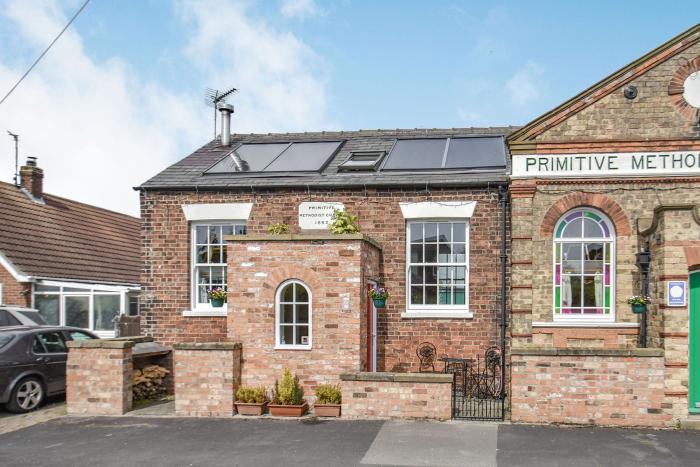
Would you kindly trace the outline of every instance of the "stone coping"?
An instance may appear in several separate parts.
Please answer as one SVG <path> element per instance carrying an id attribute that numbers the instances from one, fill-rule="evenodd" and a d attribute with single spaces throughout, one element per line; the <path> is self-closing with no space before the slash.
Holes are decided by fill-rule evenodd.
<path id="1" fill-rule="evenodd" d="M 393 382 L 436 383 L 453 383 L 453 375 L 442 373 L 402 373 L 380 372 L 358 372 L 356 373 L 345 373 L 340 375 L 340 379 L 343 381 Z"/>
<path id="2" fill-rule="evenodd" d="M 153 337 L 149 336 L 123 336 L 125 337 L 120 337 L 104 339 L 102 340 L 119 341 L 130 341 L 136 344 L 141 343 L 153 342 L 154 341 Z"/>
<path id="3" fill-rule="evenodd" d="M 242 349 L 242 343 L 226 342 L 211 342 L 209 343 L 177 343 L 172 346 L 176 350 L 200 350 L 204 351 L 221 350 L 229 350 Z"/>
<path id="4" fill-rule="evenodd" d="M 372 245 L 376 248 L 382 250 L 380 243 L 368 236 L 362 233 L 350 234 L 334 234 L 326 232 L 320 232 L 318 233 L 286 234 L 273 235 L 275 234 L 257 234 L 235 235 L 228 235 L 224 236 L 224 240 L 228 242 L 261 241 L 359 241 L 364 241 Z"/>
<path id="5" fill-rule="evenodd" d="M 664 353 L 663 349 L 650 348 L 606 349 L 584 348 L 572 348 L 568 349 L 558 348 L 511 348 L 510 355 L 529 356 L 600 356 L 623 357 L 663 357 Z"/>
<path id="6" fill-rule="evenodd" d="M 93 339 L 95 340 L 90 340 L 66 341 L 68 348 L 90 348 L 113 349 L 119 349 L 134 348 L 135 342 L 127 340 Z"/>

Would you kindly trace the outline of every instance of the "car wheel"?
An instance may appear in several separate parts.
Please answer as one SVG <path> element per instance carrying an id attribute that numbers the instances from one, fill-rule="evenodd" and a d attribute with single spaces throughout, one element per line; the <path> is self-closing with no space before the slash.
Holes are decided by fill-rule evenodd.
<path id="1" fill-rule="evenodd" d="M 33 410 L 40 406 L 44 399 L 45 395 L 42 382 L 39 378 L 31 376 L 23 379 L 14 387 L 10 400 L 6 405 L 7 410 L 14 413 L 25 413 Z"/>

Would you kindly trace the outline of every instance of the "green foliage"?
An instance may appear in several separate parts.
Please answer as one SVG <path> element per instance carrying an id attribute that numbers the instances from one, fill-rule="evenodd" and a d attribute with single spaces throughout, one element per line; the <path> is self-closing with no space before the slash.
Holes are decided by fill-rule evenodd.
<path id="1" fill-rule="evenodd" d="M 285 368 L 281 382 L 276 381 L 273 398 L 273 403 L 277 405 L 300 405 L 304 402 L 303 395 L 304 395 L 303 390 L 299 384 L 298 377 L 292 374 L 290 368 Z"/>
<path id="2" fill-rule="evenodd" d="M 236 401 L 244 403 L 257 403 L 259 404 L 265 402 L 266 398 L 266 391 L 263 386 L 253 387 L 244 386 L 240 386 L 236 393 Z"/>
<path id="3" fill-rule="evenodd" d="M 317 386 L 315 390 L 315 394 L 317 398 L 317 403 L 322 404 L 341 404 L 342 394 L 340 386 L 336 384 L 322 384 Z"/>
<path id="4" fill-rule="evenodd" d="M 290 226 L 285 223 L 281 222 L 278 223 L 274 223 L 268 226 L 268 233 L 275 235 L 279 235 L 289 233 L 289 227 Z"/>
<path id="5" fill-rule="evenodd" d="M 335 210 L 332 219 L 332 221 L 329 225 L 329 230 L 334 234 L 348 234 L 359 233 L 360 229 L 358 225 L 358 217 L 354 216 L 347 212 L 344 208 L 343 210 Z"/>

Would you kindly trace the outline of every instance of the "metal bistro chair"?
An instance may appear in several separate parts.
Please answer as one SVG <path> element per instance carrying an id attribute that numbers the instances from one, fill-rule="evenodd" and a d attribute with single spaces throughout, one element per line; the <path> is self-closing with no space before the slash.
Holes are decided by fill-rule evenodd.
<path id="1" fill-rule="evenodd" d="M 426 372 L 429 368 L 431 372 L 435 372 L 435 362 L 437 355 L 436 347 L 432 343 L 428 342 L 423 342 L 417 347 L 416 352 L 419 359 L 419 372 Z"/>

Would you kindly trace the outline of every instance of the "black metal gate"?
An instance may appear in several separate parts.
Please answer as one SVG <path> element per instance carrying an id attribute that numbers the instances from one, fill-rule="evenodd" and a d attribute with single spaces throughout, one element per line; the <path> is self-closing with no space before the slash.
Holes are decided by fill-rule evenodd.
<path id="1" fill-rule="evenodd" d="M 503 355 L 499 347 L 491 347 L 485 353 L 483 358 L 477 357 L 476 361 L 465 365 L 453 365 L 446 370 L 453 373 L 452 400 L 452 412 L 453 418 L 460 419 L 483 420 L 504 420 L 505 394 L 503 381 L 504 377 L 503 370 L 504 366 Z"/>

